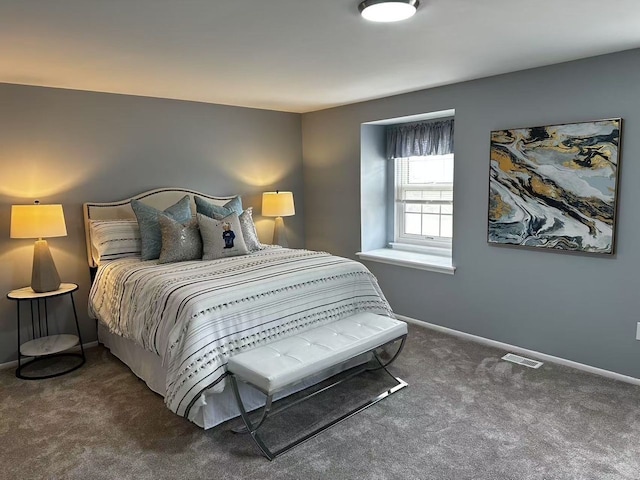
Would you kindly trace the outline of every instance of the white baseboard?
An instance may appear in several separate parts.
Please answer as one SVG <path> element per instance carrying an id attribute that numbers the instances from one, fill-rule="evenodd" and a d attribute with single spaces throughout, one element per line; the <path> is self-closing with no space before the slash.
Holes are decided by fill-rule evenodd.
<path id="1" fill-rule="evenodd" d="M 0 364 L 0 370 L 8 369 L 10 368 L 14 368 L 18 366 L 18 361 L 16 360 Z M 86 350 L 87 349 L 93 348 L 98 346 L 98 341 L 96 340 L 97 341 L 90 342 L 83 344 L 83 348 Z M 79 346 L 77 346 L 67 350 L 70 351 L 79 350 Z"/>
<path id="2" fill-rule="evenodd" d="M 464 339 L 496 348 L 516 353 L 537 359 L 573 368 L 612 379 L 640 386 L 640 379 L 569 360 L 516 346 L 482 337 L 423 321 L 401 315 L 396 314 L 396 317 L 400 320 Z"/>

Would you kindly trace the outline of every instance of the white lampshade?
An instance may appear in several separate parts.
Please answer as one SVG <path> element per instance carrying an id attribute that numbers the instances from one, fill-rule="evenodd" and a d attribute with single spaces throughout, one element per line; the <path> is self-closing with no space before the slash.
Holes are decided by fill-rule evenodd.
<path id="1" fill-rule="evenodd" d="M 369 21 L 378 22 L 394 22 L 404 20 L 409 18 L 415 14 L 419 5 L 419 0 L 365 0 L 360 3 L 359 8 L 362 17 Z"/>
<path id="2" fill-rule="evenodd" d="M 11 215 L 10 238 L 33 238 L 40 239 L 35 242 L 31 286 L 34 291 L 40 293 L 55 291 L 60 287 L 60 278 L 51 255 L 47 242 L 44 238 L 66 236 L 67 232 L 62 205 L 58 204 L 41 205 L 37 202 L 33 205 L 12 205 Z"/>
<path id="3" fill-rule="evenodd" d="M 67 232 L 62 205 L 58 204 L 43 205 L 37 204 L 32 205 L 12 205 L 11 216 L 10 238 L 44 238 L 66 236 Z"/>
<path id="4" fill-rule="evenodd" d="M 262 216 L 276 217 L 291 216 L 295 215 L 295 209 L 293 196 L 292 192 L 286 191 L 278 191 L 274 192 L 264 192 L 262 199 Z"/>

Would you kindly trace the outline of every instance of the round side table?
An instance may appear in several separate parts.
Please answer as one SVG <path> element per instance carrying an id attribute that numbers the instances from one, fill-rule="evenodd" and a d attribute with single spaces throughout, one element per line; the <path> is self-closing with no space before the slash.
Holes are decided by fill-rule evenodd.
<path id="1" fill-rule="evenodd" d="M 78 288 L 78 284 L 70 283 L 62 283 L 58 290 L 42 293 L 34 292 L 30 286 L 14 290 L 7 294 L 8 299 L 16 301 L 17 309 L 18 365 L 16 376 L 21 379 L 36 380 L 56 377 L 73 371 L 81 367 L 86 361 L 73 294 Z M 65 334 L 49 335 L 49 324 L 47 306 L 47 299 L 66 295 L 70 296 L 77 331 L 77 335 Z M 47 359 L 61 356 L 78 358 L 80 360 L 71 367 L 52 374 L 34 375 L 26 375 L 23 371 L 34 364 Z M 21 306 L 22 302 L 29 302 L 31 313 L 31 340 L 21 344 L 20 328 L 21 316 Z M 80 353 L 66 351 L 80 344 Z M 23 363 L 21 357 L 33 357 L 33 360 Z"/>

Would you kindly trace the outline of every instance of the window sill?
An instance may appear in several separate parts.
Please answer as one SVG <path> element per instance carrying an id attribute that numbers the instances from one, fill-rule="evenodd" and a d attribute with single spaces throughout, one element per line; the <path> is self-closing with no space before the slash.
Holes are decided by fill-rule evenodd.
<path id="1" fill-rule="evenodd" d="M 452 259 L 448 256 L 437 255 L 383 248 L 365 252 L 359 252 L 356 254 L 360 259 L 365 260 L 412 268 L 453 275 L 456 269 L 452 264 Z"/>

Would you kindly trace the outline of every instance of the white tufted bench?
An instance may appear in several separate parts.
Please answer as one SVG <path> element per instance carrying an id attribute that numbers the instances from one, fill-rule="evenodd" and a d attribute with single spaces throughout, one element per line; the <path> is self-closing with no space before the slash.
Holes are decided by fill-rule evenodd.
<path id="1" fill-rule="evenodd" d="M 241 414 L 246 426 L 242 431 L 250 433 L 252 437 L 265 456 L 271 460 L 283 452 L 316 435 L 327 428 L 357 413 L 398 390 L 407 386 L 405 382 L 393 376 L 397 383 L 395 387 L 365 404 L 283 448 L 276 452 L 271 452 L 257 434 L 258 429 L 267 417 L 271 409 L 272 396 L 277 392 L 300 381 L 368 352 L 374 352 L 374 357 L 378 364 L 377 368 L 386 368 L 400 353 L 407 334 L 407 325 L 402 321 L 370 313 L 360 313 L 231 357 L 228 362 L 227 369 Z M 252 422 L 244 408 L 237 385 L 237 380 L 241 380 L 267 395 L 267 401 L 261 417 L 257 422 Z M 393 358 L 385 363 L 375 353 L 375 349 L 401 339 L 401 344 Z M 362 368 L 358 373 L 371 368 Z"/>

